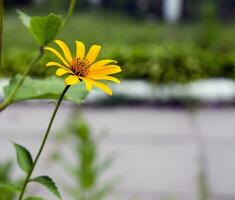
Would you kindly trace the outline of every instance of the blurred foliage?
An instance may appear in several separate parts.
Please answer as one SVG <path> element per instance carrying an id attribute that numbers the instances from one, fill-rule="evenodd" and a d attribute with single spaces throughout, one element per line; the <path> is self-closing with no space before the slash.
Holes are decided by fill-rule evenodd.
<path id="1" fill-rule="evenodd" d="M 13 200 L 14 196 L 14 193 L 10 187 L 8 187 L 12 182 L 11 177 L 12 167 L 12 163 L 11 161 L 7 161 L 3 163 L 0 163 L 0 200 Z"/>
<path id="2" fill-rule="evenodd" d="M 82 123 L 74 123 L 74 126 L 72 127 L 72 131 L 75 135 L 75 139 L 77 139 L 78 145 L 75 150 L 79 156 L 80 167 L 79 165 L 80 170 L 77 171 L 76 175 L 82 189 L 83 190 L 85 190 L 91 188 L 95 183 L 96 177 L 95 168 L 95 164 L 94 162 L 96 158 L 96 146 L 92 138 L 91 139 L 90 131 L 88 125 L 84 122 L 80 122 Z"/>
<path id="3" fill-rule="evenodd" d="M 29 77 L 27 77 L 22 85 L 22 88 L 20 88 L 15 96 L 13 97 L 12 102 L 14 102 L 32 99 L 58 99 L 64 87 L 64 81 L 53 76 L 54 77 L 49 77 L 45 79 L 33 79 Z M 88 93 L 83 84 L 77 84 L 77 85 L 73 87 L 68 91 L 64 97 L 64 100 L 66 100 L 79 104 L 83 102 L 86 97 Z M 10 84 L 4 87 L 4 92 L 5 96 L 8 96 L 14 89 L 21 79 L 21 75 L 16 75 L 11 79 Z"/>
<path id="4" fill-rule="evenodd" d="M 108 158 L 104 160 L 99 160 L 98 149 L 98 142 L 94 137 L 87 122 L 80 117 L 72 117 L 74 118 L 71 123 L 67 130 L 63 131 L 62 135 L 58 138 L 64 142 L 65 138 L 73 141 L 70 146 L 71 150 L 73 150 L 75 158 L 75 163 L 72 163 L 66 160 L 66 157 L 63 157 L 60 153 L 53 156 L 59 160 L 69 173 L 75 184 L 72 186 L 67 186 L 68 191 L 72 199 L 77 200 L 104 200 L 106 196 L 110 193 L 113 188 L 115 184 L 116 180 L 109 180 L 105 183 L 104 179 L 101 183 L 101 176 L 104 172 L 108 170 L 113 160 L 112 158 Z"/>
<path id="5" fill-rule="evenodd" d="M 217 45 L 216 43 L 219 38 L 219 32 L 220 30 L 218 26 L 217 28 L 218 14 L 218 7 L 216 2 L 210 0 L 206 0 L 201 6 L 201 29 L 199 35 L 198 41 L 199 45 L 200 45 L 205 48 L 212 47 Z"/>
<path id="6" fill-rule="evenodd" d="M 219 77 L 228 78 L 235 78 L 235 40 L 233 35 L 235 28 L 232 24 L 223 24 L 218 23 L 213 9 L 209 3 L 206 12 L 202 16 L 202 23 L 190 25 L 186 24 L 171 26 L 162 24 L 143 21 L 136 21 L 124 15 L 120 15 L 116 13 L 98 12 L 90 11 L 74 16 L 68 26 L 68 31 L 66 31 L 58 38 L 68 41 L 69 45 L 73 47 L 72 41 L 78 39 L 84 41 L 88 45 L 95 43 L 103 44 L 102 58 L 109 57 L 118 60 L 123 69 L 123 73 L 120 74 L 121 78 L 134 79 L 143 79 L 158 83 L 173 82 L 185 82 L 197 79 L 206 78 L 215 78 Z M 30 58 L 35 54 L 37 50 L 33 40 L 29 37 L 27 32 L 16 19 L 13 14 L 7 16 L 7 25 L 5 28 L 5 41 L 3 63 L 3 67 L 0 73 L 5 76 L 9 76 L 23 72 L 26 65 L 30 62 Z M 46 54 L 41 62 L 36 65 L 31 72 L 31 76 L 40 77 L 51 75 L 54 69 L 46 70 L 44 66 L 47 60 L 51 60 L 52 55 Z M 21 34 L 11 34 L 17 31 Z M 7 35 L 12 35 L 12 37 L 7 37 Z"/>

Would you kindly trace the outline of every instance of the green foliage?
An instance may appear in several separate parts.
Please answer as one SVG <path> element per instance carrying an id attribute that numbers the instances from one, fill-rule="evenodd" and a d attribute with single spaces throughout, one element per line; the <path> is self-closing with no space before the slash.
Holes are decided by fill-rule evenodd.
<path id="1" fill-rule="evenodd" d="M 218 26 L 217 14 L 218 12 L 216 4 L 219 4 L 214 1 L 213 1 L 208 0 L 203 3 L 202 2 L 201 9 L 202 14 L 201 18 L 202 18 L 201 28 L 199 32 L 198 39 L 198 44 L 203 47 L 206 48 L 208 48 L 213 47 L 217 45 L 216 43 L 218 40 L 220 36 L 219 34 L 220 30 Z"/>
<path id="2" fill-rule="evenodd" d="M 50 177 L 46 176 L 39 176 L 41 177 L 37 177 L 30 180 L 33 182 L 35 182 L 40 184 L 44 186 L 53 194 L 60 199 L 62 199 L 60 194 L 56 185 Z"/>
<path id="3" fill-rule="evenodd" d="M 12 180 L 10 176 L 11 176 L 12 168 L 12 162 L 10 161 L 6 161 L 5 163 L 1 163 L 0 166 L 0 200 L 13 200 L 15 196 L 15 194 L 19 191 L 19 187 L 17 185 L 16 181 L 14 181 Z M 14 184 L 12 183 L 14 182 Z"/>
<path id="4" fill-rule="evenodd" d="M 49 77 L 45 79 L 35 79 L 27 77 L 24 82 L 22 87 L 19 90 L 14 98 L 13 97 L 13 102 L 20 101 L 28 99 L 58 99 L 65 86 L 65 85 L 62 79 L 54 77 Z M 70 89 L 66 94 L 64 98 L 66 100 L 74 102 L 80 104 L 78 103 L 84 102 L 83 101 L 87 95 L 87 92 L 82 82 L 81 84 L 77 84 L 76 86 L 70 88 Z M 9 85 L 4 88 L 5 97 L 6 96 L 14 89 L 16 85 L 21 79 L 21 75 L 17 75 L 10 81 Z"/>
<path id="5" fill-rule="evenodd" d="M 90 189 L 95 184 L 96 180 L 96 175 L 94 170 L 96 157 L 96 147 L 94 142 L 91 136 L 90 131 L 88 125 L 84 122 L 80 122 L 75 124 L 72 128 L 74 133 L 75 133 L 75 138 L 77 141 L 79 145 L 77 146 L 75 150 L 76 150 L 79 156 L 80 161 L 79 159 L 80 164 L 78 174 L 78 178 L 82 189 Z"/>
<path id="6" fill-rule="evenodd" d="M 18 48 L 13 47 L 8 49 L 7 49 L 4 54 L 3 61 L 3 65 L 0 73 L 10 77 L 16 74 L 23 74 L 26 68 L 31 61 L 32 59 L 37 53 L 36 51 L 22 51 L 22 50 Z M 33 77 L 42 77 L 49 76 L 54 74 L 55 69 L 52 68 L 46 69 L 45 63 L 47 63 L 47 61 L 52 60 L 52 55 L 47 54 L 43 56 L 43 57 L 39 62 L 34 65 L 30 72 Z"/>
<path id="7" fill-rule="evenodd" d="M 124 46 L 121 48 L 114 47 L 107 50 L 102 57 L 109 57 L 118 60 L 124 71 L 117 76 L 128 79 L 143 79 L 158 83 L 181 82 L 185 83 L 186 82 L 203 78 L 213 78 L 222 77 L 235 79 L 235 50 L 226 48 L 216 49 L 201 49 L 201 48 L 189 43 L 181 44 L 175 43 L 167 44 L 163 45 L 152 45 Z M 10 75 L 14 73 L 22 73 L 24 69 L 20 66 L 25 66 L 29 61 L 33 53 L 24 51 L 22 52 L 16 49 L 14 49 L 15 54 L 7 54 L 4 60 L 4 66 L 2 72 L 7 75 Z M 33 68 L 31 75 L 35 77 L 43 77 L 52 75 L 54 70 L 52 68 L 48 70 L 43 66 L 50 58 L 47 56 Z"/>
<path id="8" fill-rule="evenodd" d="M 61 16 L 51 13 L 47 16 L 35 16 L 31 17 L 21 11 L 18 11 L 20 19 L 21 19 L 23 24 L 29 29 L 35 39 L 39 44 L 39 45 L 44 46 L 54 40 L 58 33 L 62 25 L 62 20 Z"/>
<path id="9" fill-rule="evenodd" d="M 1 183 L 6 182 L 9 180 L 10 180 L 10 173 L 12 169 L 12 162 L 10 161 L 8 161 L 5 163 L 0 164 L 0 181 Z"/>
<path id="10" fill-rule="evenodd" d="M 12 166 L 12 163 L 8 161 L 9 162 L 3 163 L 0 165 L 0 200 L 12 200 L 14 196 L 14 192 L 11 191 L 6 185 L 10 184 L 10 174 Z"/>
<path id="11" fill-rule="evenodd" d="M 21 188 L 15 185 L 16 184 L 8 183 L 1 183 L 0 181 L 0 200 L 13 200 L 17 192 L 18 194 L 20 190 L 20 189 Z"/>
<path id="12" fill-rule="evenodd" d="M 0 187 L 0 200 L 13 200 L 14 196 L 14 193 L 6 188 L 1 186 Z"/>
<path id="13" fill-rule="evenodd" d="M 33 197 L 28 197 L 24 200 L 46 200 L 44 198 L 32 196 Z"/>
<path id="14" fill-rule="evenodd" d="M 75 183 L 75 185 L 67 189 L 71 195 L 72 199 L 78 200 L 103 200 L 112 189 L 116 181 L 112 180 L 101 183 L 103 184 L 98 183 L 100 178 L 102 174 L 112 164 L 112 159 L 108 159 L 103 161 L 98 161 L 98 146 L 97 142 L 92 135 L 89 125 L 82 119 L 76 117 L 72 122 L 68 128 L 60 138 L 64 142 L 65 138 L 73 141 L 75 146 L 72 146 L 72 149 L 76 158 L 76 164 L 71 164 L 63 157 L 59 154 L 54 157 L 60 160 L 63 165 L 66 163 L 65 167 L 69 173 L 69 174 Z"/>
<path id="15" fill-rule="evenodd" d="M 47 16 L 35 16 L 31 17 L 27 15 L 21 11 L 18 11 L 19 17 L 24 25 L 31 33 L 34 38 L 39 44 L 39 55 L 33 59 L 25 70 L 23 70 L 23 76 L 19 75 L 12 78 L 9 84 L 4 89 L 5 99 L 1 106 L 1 110 L 2 110 L 11 103 L 22 100 L 27 99 L 40 98 L 38 99 L 47 98 L 54 98 L 59 99 L 52 116 L 36 159 L 34 163 L 31 155 L 29 151 L 24 147 L 18 144 L 14 143 L 15 151 L 16 149 L 17 160 L 19 167 L 26 173 L 26 177 L 20 188 L 18 188 L 11 184 L 5 183 L 7 181 L 0 182 L 0 196 L 1 200 L 9 200 L 14 198 L 14 194 L 16 191 L 20 191 L 19 199 L 23 198 L 26 191 L 27 185 L 29 181 L 38 183 L 44 186 L 52 193 L 60 199 L 62 199 L 60 194 L 55 184 L 51 178 L 47 176 L 41 176 L 31 179 L 31 176 L 44 146 L 52 124 L 61 102 L 66 92 L 69 87 L 67 85 L 63 92 L 60 89 L 59 93 L 55 90 L 61 87 L 63 83 L 56 82 L 49 78 L 46 86 L 42 80 L 35 80 L 28 78 L 29 72 L 36 62 L 40 60 L 43 56 L 43 47 L 52 41 L 56 37 L 58 33 L 68 20 L 73 13 L 73 9 L 77 0 L 75 0 L 70 2 L 69 13 L 62 26 L 62 18 L 59 16 L 51 13 Z M 67 94 L 69 100 L 80 102 L 82 98 L 76 98 L 81 96 L 85 98 L 85 93 L 80 94 L 80 96 L 72 94 Z M 39 200 L 43 198 L 37 197 L 28 197 L 27 199 L 35 200 Z M 7 175 L 2 175 L 1 179 L 7 179 Z M 2 4 L 2 6 L 2 16 L 4 9 Z M 42 91 L 38 91 L 41 89 L 40 86 L 42 87 Z M 3 34 L 1 30 L 1 37 Z M 60 95 L 61 91 L 63 93 Z"/>
<path id="16" fill-rule="evenodd" d="M 14 145 L 16 152 L 17 156 L 17 160 L 18 164 L 22 170 L 26 173 L 30 173 L 29 172 L 31 169 L 33 164 L 32 157 L 29 151 L 24 147 L 18 144 L 14 143 Z"/>
<path id="17" fill-rule="evenodd" d="M 156 24 L 147 23 L 141 21 L 137 22 L 125 16 L 120 16 L 116 14 L 98 13 L 89 12 L 88 14 L 81 13 L 80 15 L 73 17 L 68 25 L 68 31 L 65 30 L 61 38 L 68 42 L 72 48 L 74 45 L 74 40 L 78 39 L 83 41 L 87 44 L 98 43 L 103 45 L 102 54 L 101 58 L 112 58 L 118 60 L 124 71 L 117 76 L 122 78 L 133 79 L 143 79 L 158 83 L 183 82 L 191 81 L 196 79 L 222 77 L 235 79 L 235 65 L 234 58 L 235 50 L 234 27 L 226 24 L 217 24 L 210 22 L 211 31 L 206 22 L 202 24 L 186 25 L 182 24 L 171 28 L 160 23 Z M 34 49 L 33 43 L 27 36 L 24 31 L 15 22 L 14 17 L 8 17 L 9 23 L 11 27 L 6 27 L 6 35 L 17 30 L 23 34 L 16 35 L 14 42 L 11 38 L 6 38 L 5 47 L 6 45 L 5 53 L 3 57 L 3 67 L 1 71 L 2 75 L 10 75 L 23 72 L 26 65 L 28 64 L 34 53 L 31 49 Z M 44 77 L 52 74 L 53 69 L 49 70 L 44 69 L 46 61 L 51 60 L 52 56 L 46 55 L 41 62 L 36 65 L 31 72 L 31 75 L 35 77 Z M 209 42 L 208 38 L 212 39 Z"/>
<path id="18" fill-rule="evenodd" d="M 123 48 L 118 51 L 113 53 L 112 57 L 120 61 L 121 65 L 123 68 L 123 73 L 120 75 L 124 78 L 131 79 L 146 79 L 156 83 L 181 82 L 185 82 L 203 77 L 203 70 L 199 66 L 197 55 L 196 56 L 197 50 L 195 47 L 188 45 L 183 45 L 167 44 L 163 46 L 158 46 L 152 45 L 148 46 L 128 47 Z"/>
<path id="19" fill-rule="evenodd" d="M 58 33 L 60 29 L 62 24 L 62 20 L 61 17 L 52 13 L 45 17 L 40 17 L 38 16 L 32 17 L 30 25 L 31 28 L 30 29 L 34 37 L 40 45 L 44 46 L 54 40 Z"/>
<path id="20" fill-rule="evenodd" d="M 97 153 L 98 147 L 93 137 L 90 129 L 88 123 L 80 118 L 72 123 L 70 128 L 71 132 L 74 136 L 74 140 L 75 140 L 77 144 L 75 147 L 75 151 L 79 158 L 79 167 L 73 170 L 73 173 L 77 179 L 76 181 L 80 184 L 80 192 L 75 192 L 75 195 L 79 195 L 81 199 L 92 199 L 96 200 L 103 199 L 109 193 L 113 186 L 113 184 L 111 181 L 106 184 L 99 186 L 97 184 L 102 171 L 101 169 L 106 169 L 110 164 L 110 162 L 105 162 L 101 164 L 97 159 Z M 75 198 L 78 199 L 80 198 Z"/>

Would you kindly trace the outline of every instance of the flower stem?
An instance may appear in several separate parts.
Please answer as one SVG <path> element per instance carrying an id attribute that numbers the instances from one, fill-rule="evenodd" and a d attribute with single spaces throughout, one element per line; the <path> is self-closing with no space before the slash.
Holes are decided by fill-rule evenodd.
<path id="1" fill-rule="evenodd" d="M 12 100 L 15 96 L 18 91 L 22 85 L 26 77 L 34 65 L 40 60 L 44 53 L 43 48 L 41 47 L 39 52 L 37 56 L 33 59 L 24 72 L 24 73 L 21 79 L 16 86 L 12 92 L 6 97 L 2 103 L 0 103 L 0 112 L 4 110 L 8 105 L 12 103 Z"/>
<path id="2" fill-rule="evenodd" d="M 54 111 L 52 115 L 48 126 L 46 131 L 42 142 L 38 152 L 34 161 L 31 169 L 27 175 L 23 184 L 23 185 L 19 198 L 19 200 L 22 200 L 26 189 L 27 185 L 30 181 L 31 176 L 33 172 L 41 154 L 46 143 L 48 137 L 54 120 L 58 110 L 65 95 L 70 86 L 66 86 L 61 95 L 55 107 Z"/>
<path id="3" fill-rule="evenodd" d="M 2 66 L 2 56 L 3 40 L 3 28 L 4 12 L 4 1 L 2 0 L 0 0 L 0 70 Z"/>
<path id="4" fill-rule="evenodd" d="M 62 30 L 63 28 L 68 22 L 71 16 L 73 15 L 75 6 L 76 4 L 76 0 L 71 0 L 70 3 L 67 15 L 62 25 Z"/>

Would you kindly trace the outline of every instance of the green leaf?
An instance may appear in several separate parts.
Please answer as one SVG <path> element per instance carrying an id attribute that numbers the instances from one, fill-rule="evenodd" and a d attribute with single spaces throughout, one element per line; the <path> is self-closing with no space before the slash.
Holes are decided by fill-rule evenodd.
<path id="1" fill-rule="evenodd" d="M 54 76 L 44 79 L 33 79 L 29 77 L 26 78 L 22 86 L 18 91 L 14 98 L 13 97 L 13 102 L 32 99 L 58 99 L 62 92 L 65 86 L 63 79 Z M 80 104 L 86 97 L 88 93 L 85 88 L 83 83 L 81 83 L 70 87 L 64 98 L 66 100 L 74 102 L 78 104 Z M 19 81 L 21 80 L 22 76 L 20 75 L 16 75 L 4 89 L 4 92 L 5 96 L 8 96 L 16 86 Z"/>
<path id="2" fill-rule="evenodd" d="M 27 27 L 32 34 L 36 41 L 42 46 L 44 46 L 54 40 L 58 33 L 62 25 L 62 19 L 60 15 L 58 15 L 51 13 L 47 16 L 32 16 L 32 17 L 19 10 L 18 11 L 19 17 L 24 25 Z"/>
<path id="3" fill-rule="evenodd" d="M 23 12 L 19 10 L 17 10 L 17 12 L 19 16 L 19 17 L 24 25 L 25 25 L 29 30 L 30 26 L 31 17 Z"/>
<path id="4" fill-rule="evenodd" d="M 23 200 L 45 200 L 45 199 L 41 197 L 31 196 L 33 197 L 28 197 L 25 199 Z"/>
<path id="5" fill-rule="evenodd" d="M 30 30 L 36 40 L 40 45 L 44 46 L 54 40 L 58 33 L 61 27 L 62 23 L 62 18 L 58 15 L 51 13 L 47 16 L 35 16 L 31 18 L 30 25 Z"/>
<path id="6" fill-rule="evenodd" d="M 17 161 L 20 167 L 24 172 L 29 173 L 29 172 L 32 167 L 33 163 L 31 155 L 28 150 L 24 147 L 18 144 L 14 143 L 14 146 L 16 150 L 17 157 Z"/>
<path id="7" fill-rule="evenodd" d="M 41 176 L 30 180 L 30 181 L 38 183 L 46 187 L 49 191 L 60 199 L 62 199 L 60 194 L 58 190 L 56 185 L 50 177 L 46 176 Z"/>

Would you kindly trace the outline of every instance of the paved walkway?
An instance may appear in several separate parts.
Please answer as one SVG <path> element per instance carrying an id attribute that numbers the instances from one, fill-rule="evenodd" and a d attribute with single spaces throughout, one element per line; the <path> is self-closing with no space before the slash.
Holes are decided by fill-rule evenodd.
<path id="1" fill-rule="evenodd" d="M 121 182 L 117 187 L 111 199 L 118 200 L 129 200 L 133 199 L 140 200 L 194 200 L 198 199 L 198 176 L 201 166 L 206 175 L 210 195 L 213 200 L 235 200 L 235 157 L 235 109 L 201 109 L 194 112 L 183 110 L 148 108 L 132 108 L 120 107 L 118 108 L 82 108 L 85 117 L 89 122 L 95 134 L 103 131 L 109 133 L 108 137 L 101 143 L 101 154 L 104 156 L 114 154 L 116 159 L 112 169 L 104 177 L 117 176 L 123 177 Z M 41 138 L 52 111 L 52 104 L 42 103 L 40 104 L 20 104 L 12 106 L 0 115 L 0 160 L 14 157 L 14 151 L 9 141 L 15 141 L 25 145 L 34 153 L 36 152 Z M 47 146 L 47 153 L 43 155 L 37 173 L 41 173 L 52 174 L 60 187 L 66 184 L 65 174 L 56 165 L 48 163 L 48 159 L 52 151 L 57 147 L 52 137 Z M 56 132 L 65 126 L 73 109 L 70 104 L 66 104 L 60 111 L 55 123 L 54 130 Z M 68 153 L 68 157 L 72 163 L 73 158 Z M 20 172 L 16 170 L 15 175 L 17 176 Z"/>

